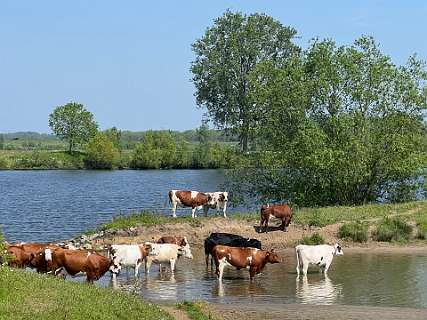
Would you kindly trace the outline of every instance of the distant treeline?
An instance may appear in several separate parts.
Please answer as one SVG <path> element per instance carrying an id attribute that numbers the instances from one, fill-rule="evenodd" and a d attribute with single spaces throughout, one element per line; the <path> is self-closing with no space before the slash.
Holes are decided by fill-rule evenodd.
<path id="1" fill-rule="evenodd" d="M 0 133 L 0 150 L 32 150 L 36 149 L 41 150 L 62 150 L 67 143 L 53 134 L 41 133 L 28 131 L 26 132 Z M 170 133 L 176 141 L 198 142 L 198 129 L 192 129 L 183 131 L 163 130 L 136 131 L 122 130 L 120 131 L 121 135 L 120 140 L 121 148 L 127 150 L 131 150 L 135 148 L 137 144 L 141 141 L 148 132 L 163 132 Z M 207 129 L 207 135 L 209 141 L 221 143 L 225 142 L 234 144 L 238 141 L 238 137 L 229 133 L 227 133 L 223 130 Z"/>

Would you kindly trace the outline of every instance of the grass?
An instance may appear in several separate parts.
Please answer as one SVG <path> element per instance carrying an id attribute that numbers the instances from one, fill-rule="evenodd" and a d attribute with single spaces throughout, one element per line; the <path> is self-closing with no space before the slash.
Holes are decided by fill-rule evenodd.
<path id="1" fill-rule="evenodd" d="M 417 231 L 416 238 L 422 240 L 427 240 L 427 215 L 423 215 L 416 218 L 416 223 Z"/>
<path id="2" fill-rule="evenodd" d="M 359 221 L 357 222 L 346 223 L 339 228 L 338 235 L 339 238 L 344 239 L 351 240 L 355 242 L 367 242 L 369 237 L 368 230 L 368 224 Z"/>
<path id="3" fill-rule="evenodd" d="M 325 239 L 320 235 L 321 234 L 315 233 L 310 236 L 306 236 L 301 240 L 300 244 L 310 245 L 314 245 L 325 244 Z"/>
<path id="4" fill-rule="evenodd" d="M 4 320 L 27 319 L 36 320 L 40 319 L 47 320 L 70 319 L 76 320 L 103 319 L 136 319 L 140 320 L 145 319 L 156 319 L 173 320 L 171 316 L 157 306 L 143 301 L 138 296 L 124 293 L 107 288 L 100 288 L 90 284 L 65 281 L 50 276 L 27 272 L 20 270 L 14 270 L 4 267 L 0 272 L 0 319 Z"/>
<path id="5" fill-rule="evenodd" d="M 176 304 L 176 307 L 181 310 L 185 311 L 190 319 L 195 320 L 215 320 L 216 318 L 210 312 L 206 315 L 204 311 L 203 312 L 204 306 L 205 305 L 201 302 L 193 302 L 185 301 Z"/>
<path id="6" fill-rule="evenodd" d="M 391 241 L 404 242 L 409 240 L 411 236 L 413 227 L 402 219 L 397 217 L 391 218 L 386 217 L 379 222 L 376 228 L 373 233 L 373 237 L 376 241 L 380 241 L 391 242 Z"/>

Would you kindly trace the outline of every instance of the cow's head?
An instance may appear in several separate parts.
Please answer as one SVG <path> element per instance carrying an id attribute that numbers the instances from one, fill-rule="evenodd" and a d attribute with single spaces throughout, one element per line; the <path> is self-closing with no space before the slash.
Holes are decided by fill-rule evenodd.
<path id="1" fill-rule="evenodd" d="M 118 275 L 120 273 L 121 269 L 121 265 L 116 257 L 115 257 L 111 260 L 110 261 L 110 265 L 109 270 L 112 274 L 113 275 Z"/>
<path id="2" fill-rule="evenodd" d="M 30 256 L 29 267 L 34 268 L 38 271 L 36 272 L 47 272 L 47 262 L 45 258 L 45 254 L 44 250 L 41 250 L 35 253 L 31 253 Z"/>
<path id="3" fill-rule="evenodd" d="M 271 251 L 267 251 L 266 256 L 267 262 L 274 264 L 275 263 L 280 263 L 281 261 L 281 260 L 277 253 L 276 253 L 273 248 Z"/>
<path id="4" fill-rule="evenodd" d="M 334 247 L 334 255 L 343 255 L 343 251 L 341 246 L 339 244 L 335 244 Z"/>
<path id="5" fill-rule="evenodd" d="M 178 255 L 180 256 L 184 256 L 186 258 L 193 259 L 193 256 L 190 248 L 188 244 L 187 246 L 179 246 L 178 251 Z"/>
<path id="6" fill-rule="evenodd" d="M 145 242 L 144 245 L 144 250 L 147 256 L 155 256 L 159 254 L 159 251 L 157 247 L 152 245 L 153 244 L 149 242 Z"/>
<path id="7" fill-rule="evenodd" d="M 207 195 L 207 205 L 212 206 L 216 205 L 216 202 L 215 197 L 213 197 L 209 192 Z"/>
<path id="8" fill-rule="evenodd" d="M 223 203 L 228 202 L 228 192 L 224 192 L 220 193 L 218 200 Z"/>

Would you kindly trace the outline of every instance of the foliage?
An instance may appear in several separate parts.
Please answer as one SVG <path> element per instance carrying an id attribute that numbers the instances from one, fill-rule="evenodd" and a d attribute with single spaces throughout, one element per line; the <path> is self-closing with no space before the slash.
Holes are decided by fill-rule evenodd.
<path id="1" fill-rule="evenodd" d="M 366 223 L 362 223 L 359 221 L 355 222 L 349 223 L 342 225 L 339 229 L 338 234 L 338 238 L 350 239 L 355 242 L 367 242 L 368 240 L 368 226 Z"/>
<path id="2" fill-rule="evenodd" d="M 70 154 L 63 152 L 49 152 L 43 151 L 36 150 L 29 152 L 21 153 L 11 156 L 9 161 L 11 162 L 9 167 L 15 169 L 80 169 L 84 168 L 83 161 L 83 156 L 79 153 Z"/>
<path id="3" fill-rule="evenodd" d="M 86 151 L 85 162 L 86 167 L 93 169 L 112 169 L 119 156 L 118 151 L 115 143 L 111 139 L 111 135 L 104 133 L 98 132 L 88 143 L 86 147 Z"/>
<path id="4" fill-rule="evenodd" d="M 5 139 L 3 134 L 0 134 L 0 150 L 3 150 L 4 148 L 5 143 Z"/>
<path id="5" fill-rule="evenodd" d="M 323 244 L 325 243 L 325 239 L 319 234 L 318 233 L 314 233 L 310 236 L 304 236 L 300 243 L 302 244 L 309 245 L 316 245 Z"/>
<path id="6" fill-rule="evenodd" d="M 261 63 L 249 74 L 250 94 L 250 104 L 257 114 L 262 115 L 255 128 L 257 149 L 262 151 L 247 156 L 247 162 L 231 173 L 228 186 L 243 198 L 247 197 L 271 202 L 288 200 L 300 206 L 361 204 L 381 199 L 391 201 L 405 201 L 413 199 L 420 182 L 418 178 L 426 164 L 426 128 L 423 116 L 427 106 L 426 73 L 424 64 L 411 56 L 405 66 L 395 66 L 389 57 L 381 53 L 373 39 L 369 37 L 362 37 L 349 46 L 337 47 L 332 40 L 314 41 L 302 56 L 286 60 L 281 65 L 269 60 Z"/>
<path id="7" fill-rule="evenodd" d="M 297 32 L 289 27 L 284 27 L 281 23 L 266 15 L 256 13 L 248 16 L 238 12 L 227 11 L 224 15 L 216 19 L 213 26 L 207 29 L 203 37 L 194 42 L 192 48 L 197 57 L 192 63 L 191 70 L 193 74 L 193 81 L 196 88 L 197 105 L 206 107 L 211 118 L 218 127 L 229 129 L 239 136 L 239 141 L 242 151 L 247 152 L 252 129 L 256 122 L 259 115 L 251 111 L 251 105 L 248 98 L 250 93 L 248 75 L 255 67 L 259 63 L 267 60 L 280 61 L 297 53 L 298 49 L 291 41 Z"/>
<path id="8" fill-rule="evenodd" d="M 397 218 L 390 218 L 386 217 L 379 223 L 373 233 L 374 239 L 378 241 L 384 241 L 388 242 L 395 241 L 406 241 L 410 238 L 412 231 L 412 226 L 408 224 L 400 218 L 396 217 Z"/>
<path id="9" fill-rule="evenodd" d="M 84 108 L 82 104 L 72 102 L 62 106 L 56 107 L 54 111 L 49 116 L 49 125 L 55 135 L 62 139 L 67 141 L 69 146 L 68 150 L 70 154 L 74 150 L 75 146 L 86 142 L 96 134 L 98 125 L 93 119 L 93 115 Z"/>
<path id="10" fill-rule="evenodd" d="M 0 230 L 0 271 L 1 271 L 3 266 L 5 266 L 8 261 L 9 258 L 6 252 L 7 247 L 1 228 Z"/>
<path id="11" fill-rule="evenodd" d="M 188 301 L 182 301 L 184 302 L 177 303 L 176 306 L 177 308 L 185 311 L 190 319 L 195 320 L 215 320 L 216 318 L 209 312 L 207 316 L 203 310 L 204 306 L 202 302 L 196 302 L 196 303 Z"/>
<path id="12" fill-rule="evenodd" d="M 26 272 L 22 270 L 13 270 L 6 268 L 5 272 L 0 272 L 0 318 L 5 320 L 20 319 L 41 319 L 45 320 L 68 319 L 82 320 L 91 319 L 148 319 L 155 319 L 172 320 L 172 317 L 156 305 L 143 301 L 139 296 L 126 293 L 110 288 L 103 288 L 93 285 L 62 280 L 48 275 Z"/>
<path id="13" fill-rule="evenodd" d="M 423 240 L 427 240 L 427 217 L 424 213 L 422 217 L 421 215 L 418 219 L 416 219 L 417 232 L 416 237 L 419 239 Z"/>
<path id="14" fill-rule="evenodd" d="M 5 157 L 0 156 L 0 170 L 3 169 L 8 169 L 10 166 L 10 164 L 7 158 Z"/>

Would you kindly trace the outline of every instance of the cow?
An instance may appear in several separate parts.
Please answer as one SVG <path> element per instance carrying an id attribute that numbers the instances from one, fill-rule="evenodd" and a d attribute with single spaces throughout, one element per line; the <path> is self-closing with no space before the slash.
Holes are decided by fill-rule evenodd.
<path id="1" fill-rule="evenodd" d="M 225 245 L 235 247 L 251 247 L 261 249 L 261 242 L 256 239 L 245 238 L 239 235 L 232 234 L 226 233 L 211 233 L 209 237 L 204 240 L 204 247 L 205 253 L 206 265 L 208 268 L 209 260 L 209 255 L 213 256 L 212 255 L 213 248 L 217 245 Z M 212 264 L 212 258 L 211 260 L 211 266 Z"/>
<path id="2" fill-rule="evenodd" d="M 281 228 L 283 231 L 287 231 L 287 227 L 288 227 L 291 221 L 293 213 L 291 208 L 286 204 L 271 205 L 267 204 L 262 206 L 260 212 L 261 219 L 260 220 L 260 232 L 262 232 L 263 225 L 265 225 L 265 232 L 268 233 L 268 223 L 270 218 L 274 217 L 279 219 L 282 221 Z"/>
<path id="3" fill-rule="evenodd" d="M 176 244 L 183 247 L 185 246 L 189 246 L 189 244 L 186 237 L 174 236 L 163 236 L 156 242 L 159 243 L 167 243 Z"/>
<path id="4" fill-rule="evenodd" d="M 176 262 L 179 256 L 183 255 L 185 258 L 193 259 L 193 256 L 189 247 L 183 247 L 176 244 L 164 243 L 148 243 L 152 246 L 154 254 L 153 255 L 149 255 L 145 257 L 145 272 L 149 273 L 151 266 L 152 262 L 159 264 L 159 271 L 161 271 L 161 263 L 169 263 L 171 271 L 174 272 Z"/>
<path id="5" fill-rule="evenodd" d="M 86 274 L 86 278 L 87 282 L 92 283 L 100 278 L 108 271 L 112 272 L 113 274 L 117 274 L 120 270 L 120 266 L 116 264 L 111 260 L 101 255 L 84 250 L 73 250 L 60 248 L 53 250 L 48 248 L 44 250 L 44 258 L 47 264 L 47 270 L 57 276 L 61 276 L 65 279 L 66 275 L 76 276 L 80 274 Z"/>
<path id="6" fill-rule="evenodd" d="M 54 249 L 59 248 L 58 246 L 53 244 L 47 243 L 26 243 L 22 242 L 14 245 L 9 245 L 7 248 L 7 252 L 11 257 L 11 261 L 8 262 L 11 267 L 26 268 L 24 267 L 36 268 L 38 272 L 41 272 L 31 261 L 40 251 L 49 248 Z"/>
<path id="7" fill-rule="evenodd" d="M 206 205 L 210 206 L 214 206 L 213 198 L 209 195 L 201 192 L 195 191 L 175 190 L 171 190 L 168 194 L 170 203 L 172 204 L 173 217 L 176 217 L 176 210 L 177 206 L 182 207 L 192 207 L 192 216 L 193 218 L 197 217 L 197 209 L 201 209 Z"/>
<path id="8" fill-rule="evenodd" d="M 272 264 L 281 262 L 279 256 L 273 250 L 269 251 L 260 250 L 255 248 L 245 248 L 233 247 L 218 245 L 214 247 L 212 254 L 214 258 L 216 269 L 216 273 L 219 280 L 222 280 L 223 272 L 225 266 L 233 266 L 238 270 L 244 268 L 249 269 L 250 277 L 251 281 L 255 275 L 261 273 L 267 263 L 271 263 Z"/>
<path id="9" fill-rule="evenodd" d="M 207 192 L 206 194 L 211 196 L 212 200 L 211 204 L 207 204 L 203 206 L 203 208 L 205 216 L 207 216 L 209 208 L 210 209 L 216 209 L 218 213 L 221 209 L 225 218 L 227 217 L 226 212 L 227 205 L 228 199 L 228 192 L 213 192 L 211 193 Z"/>
<path id="10" fill-rule="evenodd" d="M 108 255 L 114 262 L 114 264 L 120 266 L 118 273 L 112 273 L 113 280 L 115 280 L 117 275 L 120 271 L 123 266 L 127 267 L 131 266 L 135 268 L 134 272 L 135 278 L 137 278 L 139 269 L 146 256 L 153 253 L 152 246 L 147 243 L 146 244 L 136 245 L 138 244 L 132 245 L 127 244 L 115 245 L 111 245 L 108 249 Z"/>
<path id="11" fill-rule="evenodd" d="M 296 270 L 299 277 L 301 269 L 305 277 L 310 263 L 311 264 L 316 265 L 320 267 L 320 271 L 326 274 L 332 262 L 334 256 L 343 255 L 343 250 L 339 244 L 335 244 L 334 246 L 328 245 L 299 245 L 295 247 L 297 262 Z"/>

